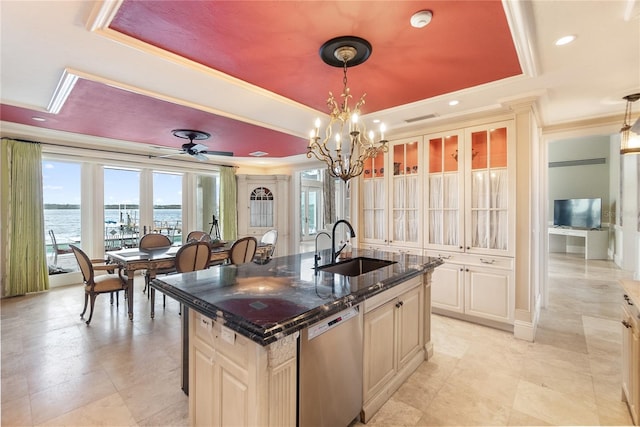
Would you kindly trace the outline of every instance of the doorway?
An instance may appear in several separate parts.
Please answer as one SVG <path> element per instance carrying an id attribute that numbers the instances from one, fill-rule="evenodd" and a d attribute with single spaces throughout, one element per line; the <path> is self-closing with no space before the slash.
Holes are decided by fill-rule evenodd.
<path id="1" fill-rule="evenodd" d="M 300 208 L 301 232 L 301 241 L 308 241 L 314 239 L 316 234 L 321 227 L 322 229 L 322 218 L 320 214 L 322 203 L 322 191 L 321 187 L 306 185 L 303 184 L 301 188 Z"/>

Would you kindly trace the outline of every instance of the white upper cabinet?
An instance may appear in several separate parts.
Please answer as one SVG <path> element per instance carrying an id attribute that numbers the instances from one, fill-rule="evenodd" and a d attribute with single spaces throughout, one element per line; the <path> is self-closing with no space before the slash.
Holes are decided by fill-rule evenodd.
<path id="1" fill-rule="evenodd" d="M 395 246 L 417 248 L 422 246 L 422 183 L 419 165 L 422 151 L 422 137 L 394 141 L 390 143 L 389 151 L 391 170 L 392 174 L 389 179 L 389 213 L 389 225 L 390 235 L 389 244 Z"/>
<path id="2" fill-rule="evenodd" d="M 379 153 L 377 157 L 366 160 L 362 181 L 362 241 L 366 247 L 374 247 L 380 249 L 390 249 L 389 246 L 394 246 L 394 250 L 405 251 L 405 248 L 422 248 L 422 183 L 419 163 L 422 156 L 422 137 L 389 141 L 388 153 Z"/>
<path id="3" fill-rule="evenodd" d="M 464 203 L 464 150 L 462 146 L 464 139 L 464 133 L 460 130 L 430 135 L 425 137 L 427 159 L 425 163 L 427 170 L 425 174 L 425 183 L 426 187 L 425 196 L 425 247 L 455 251 L 463 251 L 464 225 L 464 216 L 462 210 Z"/>
<path id="4" fill-rule="evenodd" d="M 426 194 L 425 211 L 425 248 L 451 251 L 509 256 L 513 254 L 515 221 L 514 197 L 515 177 L 511 170 L 514 163 L 513 122 L 507 121 L 425 136 L 427 173 L 425 177 Z"/>
<path id="5" fill-rule="evenodd" d="M 362 228 L 362 241 L 379 245 L 385 245 L 388 241 L 386 223 L 386 211 L 387 195 L 385 175 L 385 168 L 388 171 L 386 154 L 381 152 L 374 158 L 370 158 L 365 161 L 364 172 L 362 176 Z"/>

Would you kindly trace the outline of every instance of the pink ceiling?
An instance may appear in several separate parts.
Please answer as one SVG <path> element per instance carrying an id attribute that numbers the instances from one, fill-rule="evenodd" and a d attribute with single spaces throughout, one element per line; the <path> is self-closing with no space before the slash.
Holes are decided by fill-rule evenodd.
<path id="1" fill-rule="evenodd" d="M 307 141 L 300 138 L 194 109 L 155 99 L 87 80 L 79 79 L 59 115 L 36 113 L 27 109 L 2 105 L 0 112 L 3 120 L 20 123 L 37 124 L 32 119 L 33 115 L 45 118 L 46 128 L 82 134 L 177 148 L 188 141 L 174 137 L 170 131 L 179 128 L 195 129 L 211 133 L 211 138 L 205 141 L 199 141 L 211 150 L 233 152 L 235 156 L 246 157 L 253 151 L 260 149 L 246 141 L 258 140 L 263 151 L 266 146 L 271 157 L 282 157 L 305 152 Z"/>
<path id="2" fill-rule="evenodd" d="M 372 55 L 364 64 L 350 69 L 348 74 L 351 93 L 355 95 L 368 91 L 365 114 L 520 74 L 520 68 L 502 5 L 500 0 L 431 2 L 417 1 L 285 1 L 134 1 L 126 0 L 109 27 L 123 33 L 322 111 L 326 111 L 326 95 L 329 90 L 339 94 L 343 83 L 341 70 L 325 64 L 317 54 L 323 43 L 336 36 L 353 35 L 367 39 L 372 44 Z M 410 15 L 422 9 L 432 9 L 434 17 L 430 25 L 421 30 L 409 26 Z"/>
<path id="3" fill-rule="evenodd" d="M 340 93 L 342 86 L 342 70 L 323 63 L 318 54 L 319 47 L 332 37 L 354 35 L 367 39 L 373 46 L 371 57 L 364 64 L 348 69 L 349 86 L 356 97 L 368 92 L 363 114 L 370 113 L 520 74 L 521 70 L 500 0 L 470 1 L 289 1 L 137 1 L 125 0 L 111 23 L 110 28 L 197 62 L 326 113 L 327 92 Z M 306 141 L 300 138 L 86 80 L 80 78 L 58 116 L 6 105 L 1 106 L 1 120 L 66 131 L 156 145 L 179 147 L 185 142 L 172 136 L 170 130 L 177 128 L 192 128 L 212 133 L 212 138 L 204 142 L 211 150 L 230 151 L 243 158 L 253 151 L 267 151 L 270 157 L 284 157 L 306 152 Z M 435 13 L 431 24 L 422 29 L 411 28 L 409 18 L 415 11 L 429 8 Z M 32 116 L 46 117 L 46 122 L 33 122 Z"/>

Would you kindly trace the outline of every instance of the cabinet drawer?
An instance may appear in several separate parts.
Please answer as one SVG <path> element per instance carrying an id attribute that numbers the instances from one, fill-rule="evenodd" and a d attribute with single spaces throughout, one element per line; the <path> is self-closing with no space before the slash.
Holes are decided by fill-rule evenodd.
<path id="1" fill-rule="evenodd" d="M 468 265 L 488 267 L 503 269 L 508 270 L 513 270 L 514 261 L 513 258 L 508 257 L 504 257 L 481 255 L 474 255 L 463 253 L 456 253 L 433 250 L 425 250 L 425 255 L 428 256 L 442 258 L 447 263 L 451 263 Z"/>
<path id="2" fill-rule="evenodd" d="M 405 292 L 418 286 L 422 285 L 422 276 L 417 276 L 401 284 L 365 300 L 363 305 L 364 309 L 364 314 L 376 308 L 397 297 Z"/>

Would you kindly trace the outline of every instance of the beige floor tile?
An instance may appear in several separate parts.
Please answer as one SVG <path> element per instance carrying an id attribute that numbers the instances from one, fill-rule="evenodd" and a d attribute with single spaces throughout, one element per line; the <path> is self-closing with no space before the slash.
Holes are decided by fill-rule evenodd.
<path id="1" fill-rule="evenodd" d="M 436 315 L 432 319 L 433 358 L 418 368 L 367 425 L 383 426 L 472 425 L 629 425 L 631 421 L 626 405 L 620 399 L 621 327 L 619 321 L 622 291 L 616 279 L 627 276 L 608 261 L 588 261 L 576 256 L 553 255 L 550 259 L 550 305 L 542 311 L 535 343 L 516 340 L 511 333 Z M 156 318 L 151 320 L 149 302 L 143 293 L 141 277 L 136 277 L 134 321 L 129 321 L 123 299 L 118 307 L 110 305 L 108 297 L 98 298 L 93 321 L 89 327 L 79 318 L 84 295 L 80 286 L 72 286 L 28 296 L 2 299 L 0 309 L 2 426 L 59 425 L 107 425 L 188 426 L 188 398 L 180 389 L 181 322 L 179 305 L 169 298 L 163 310 L 160 298 L 156 302 Z"/>
<path id="2" fill-rule="evenodd" d="M 91 403 L 41 424 L 39 426 L 63 426 L 74 427 L 95 426 L 99 425 L 104 426 L 137 426 L 137 424 L 118 393 L 115 393 L 104 398 Z"/>
<path id="3" fill-rule="evenodd" d="M 448 382 L 440 391 L 430 404 L 428 410 L 424 412 L 424 416 L 419 421 L 417 425 L 422 426 L 477 426 L 482 425 L 487 426 L 494 425 L 503 426 L 507 425 L 511 409 L 511 405 L 505 406 L 500 404 L 490 398 L 477 394 L 470 388 L 461 389 L 457 386 Z"/>
<path id="4" fill-rule="evenodd" d="M 3 427 L 28 426 L 32 426 L 31 407 L 29 396 L 20 397 L 16 399 L 8 399 L 5 401 L 4 397 L 1 405 L 0 418 L 1 424 Z M 5 393 L 11 393 L 3 388 L 2 392 L 3 396 Z"/>
<path id="5" fill-rule="evenodd" d="M 595 404 L 585 404 L 583 399 L 576 399 L 576 395 L 568 395 L 546 387 L 522 380 L 519 384 L 516 392 L 513 409 L 528 415 L 542 420 L 553 425 L 599 425 L 599 418 Z"/>

